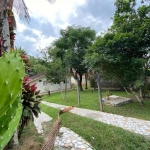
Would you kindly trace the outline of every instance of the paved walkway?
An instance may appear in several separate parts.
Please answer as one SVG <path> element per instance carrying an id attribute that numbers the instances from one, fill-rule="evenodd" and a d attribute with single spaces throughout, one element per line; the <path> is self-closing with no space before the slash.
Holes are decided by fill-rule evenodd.
<path id="1" fill-rule="evenodd" d="M 61 127 L 59 130 L 58 136 L 56 138 L 54 145 L 54 150 L 91 150 L 93 149 L 91 145 L 81 137 L 77 134 L 69 129 L 65 127 Z M 34 118 L 34 123 L 37 130 L 39 134 L 43 134 L 43 130 L 42 125 L 43 122 L 48 122 L 52 120 L 52 118 L 43 112 L 41 112 L 38 117 L 39 118 L 35 117 Z"/>
<path id="2" fill-rule="evenodd" d="M 42 111 L 39 115 L 38 113 L 38 117 L 35 117 L 34 115 L 34 123 L 37 130 L 39 134 L 43 134 L 43 130 L 42 123 L 44 122 L 48 122 L 52 120 L 52 118 L 48 115 L 43 112 Z"/>
<path id="3" fill-rule="evenodd" d="M 58 136 L 56 138 L 54 146 L 54 150 L 91 150 L 93 149 L 91 145 L 81 137 L 77 134 L 71 130 L 65 127 L 61 127 L 59 130 Z"/>
<path id="4" fill-rule="evenodd" d="M 140 120 L 142 119 L 137 119 L 129 117 L 126 117 L 118 115 L 106 113 L 92 110 L 78 108 L 74 107 L 70 112 L 78 115 L 90 118 L 104 123 L 113 125 L 119 127 L 124 128 L 122 129 L 128 130 L 135 133 L 150 137 L 150 121 Z M 53 104 L 55 103 L 50 103 L 43 101 L 42 103 L 55 108 L 63 109 L 68 106 Z"/>

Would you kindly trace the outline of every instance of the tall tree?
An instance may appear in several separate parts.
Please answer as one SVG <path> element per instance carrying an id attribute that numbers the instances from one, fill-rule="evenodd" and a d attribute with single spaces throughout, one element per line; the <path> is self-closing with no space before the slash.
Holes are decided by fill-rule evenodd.
<path id="1" fill-rule="evenodd" d="M 45 51 L 42 51 L 43 56 L 43 60 L 45 61 L 41 62 L 41 64 L 44 64 L 46 69 L 46 73 L 49 74 L 49 75 L 47 75 L 48 77 L 51 74 L 51 76 L 53 76 L 54 79 L 55 77 L 55 73 L 58 74 L 57 72 L 58 70 L 57 67 L 58 69 L 58 65 L 60 69 L 61 67 L 60 71 L 62 71 L 61 76 L 62 74 L 63 75 L 63 79 L 62 80 L 62 75 L 60 78 L 61 81 L 65 81 L 65 101 L 67 101 L 67 79 L 69 75 L 70 77 L 70 73 L 68 61 L 65 58 L 65 51 L 61 51 L 59 48 L 55 47 L 48 47 L 43 50 Z M 58 64 L 56 65 L 56 69 L 51 69 L 51 64 L 53 64 L 53 68 L 58 61 Z M 59 83 L 58 81 L 57 79 L 57 83 Z M 53 73 L 52 75 L 51 73 L 53 72 Z"/>
<path id="2" fill-rule="evenodd" d="M 150 23 L 149 15 L 149 11 L 150 7 L 144 4 L 136 8 L 136 0 L 116 0 L 115 5 L 116 5 L 116 9 L 113 20 L 113 24 L 106 34 L 102 37 L 98 38 L 95 44 L 88 50 L 87 54 L 86 61 L 88 65 L 100 68 L 102 74 L 106 77 L 116 79 L 122 86 L 127 87 L 133 92 L 137 99 L 141 102 L 141 101 L 134 92 L 133 88 L 141 87 L 144 83 L 143 77 L 145 72 L 143 71 L 146 61 L 145 57 L 149 57 L 148 53 L 149 51 L 150 43 L 149 34 L 150 32 L 148 24 Z"/>
<path id="3" fill-rule="evenodd" d="M 43 60 L 43 59 L 31 56 L 28 56 L 29 60 L 30 60 L 31 68 L 29 72 L 29 76 L 35 75 L 36 74 L 45 73 L 46 72 L 46 68 L 44 64 L 42 64 Z"/>
<path id="4" fill-rule="evenodd" d="M 14 8 L 18 11 L 16 11 L 19 15 L 21 19 L 25 19 L 25 20 L 29 21 L 29 15 L 28 10 L 24 2 L 24 0 L 0 0 L 0 57 L 6 52 L 10 50 L 12 48 L 13 50 L 14 46 L 14 42 L 15 34 L 13 30 L 14 30 L 16 25 L 15 18 L 12 11 L 12 7 L 14 6 Z M 16 138 L 14 141 L 18 141 Z M 18 144 L 17 142 L 16 144 Z M 17 149 L 16 147 L 15 149 Z M 19 92 L 19 89 L 18 90 Z M 15 146 L 15 143 L 14 144 Z"/>
<path id="5" fill-rule="evenodd" d="M 60 59 L 56 59 L 52 61 L 47 63 L 46 76 L 47 80 L 51 82 L 52 83 L 61 85 L 60 86 L 60 90 L 62 95 L 62 99 L 64 100 L 64 97 L 62 91 L 61 82 L 65 80 L 65 71 L 63 67 L 62 66 L 62 61 Z"/>
<path id="6" fill-rule="evenodd" d="M 91 45 L 93 44 L 91 43 L 95 40 L 95 36 L 96 34 L 94 30 L 90 29 L 90 27 L 82 27 L 68 26 L 66 30 L 61 30 L 60 33 L 61 37 L 57 40 L 54 42 L 54 46 L 55 46 L 60 49 L 59 50 L 60 55 L 58 55 L 58 57 L 62 57 L 64 55 L 65 60 L 67 60 L 69 65 L 71 69 L 75 70 L 78 76 L 79 80 L 79 87 L 81 91 L 83 90 L 82 87 L 82 75 L 86 73 L 87 71 L 87 69 L 84 63 L 83 62 L 84 56 L 86 52 L 87 47 Z"/>

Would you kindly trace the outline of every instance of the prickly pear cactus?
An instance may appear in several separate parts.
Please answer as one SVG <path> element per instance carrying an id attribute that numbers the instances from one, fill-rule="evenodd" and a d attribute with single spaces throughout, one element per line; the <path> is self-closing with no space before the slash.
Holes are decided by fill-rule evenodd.
<path id="1" fill-rule="evenodd" d="M 1 57 L 0 60 L 0 105 L 0 150 L 4 148 L 4 147 L 8 142 L 12 136 L 19 123 L 20 118 L 22 110 L 21 104 L 20 103 L 22 91 L 22 81 L 25 74 L 25 70 L 24 65 L 20 56 L 15 52 L 9 52 Z"/>
<path id="2" fill-rule="evenodd" d="M 22 106 L 20 103 L 18 107 L 16 110 L 16 114 L 12 120 L 10 120 L 9 124 L 9 128 L 6 130 L 5 131 L 3 135 L 1 136 L 0 141 L 0 150 L 3 150 L 4 148 L 10 140 L 14 133 L 17 128 L 17 127 L 19 123 L 22 112 Z"/>

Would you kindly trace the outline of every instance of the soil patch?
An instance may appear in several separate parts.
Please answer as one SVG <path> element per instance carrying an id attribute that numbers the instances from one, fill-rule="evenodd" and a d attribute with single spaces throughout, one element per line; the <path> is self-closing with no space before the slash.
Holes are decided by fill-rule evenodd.
<path id="1" fill-rule="evenodd" d="M 30 122 L 29 125 L 24 128 L 22 135 L 19 141 L 20 144 L 18 150 L 41 150 L 41 149 L 45 142 L 45 140 L 49 133 L 51 129 L 52 125 L 52 121 L 48 122 L 46 122 L 42 124 L 44 133 L 40 135 L 37 131 L 33 122 Z"/>

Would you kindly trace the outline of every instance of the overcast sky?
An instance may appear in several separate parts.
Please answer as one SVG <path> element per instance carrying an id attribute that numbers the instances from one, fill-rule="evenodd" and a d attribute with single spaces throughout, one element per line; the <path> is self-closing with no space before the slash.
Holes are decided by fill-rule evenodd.
<path id="1" fill-rule="evenodd" d="M 17 28 L 16 32 L 17 34 L 15 42 L 15 46 L 20 47 L 20 46 L 26 50 L 28 54 L 35 56 L 39 55 L 39 50 L 44 48 L 49 45 L 56 39 L 60 36 L 59 32 L 61 28 L 65 29 L 68 25 L 85 26 L 85 27 L 90 26 L 92 30 L 93 29 L 96 30 L 97 34 L 99 34 L 104 31 L 111 25 L 112 21 L 110 18 L 111 16 L 112 18 L 115 10 L 114 4 L 114 0 L 56 0 L 55 4 L 50 4 L 48 1 L 44 0 L 23 0 L 25 1 L 30 13 L 31 20 L 29 24 L 25 23 L 21 23 L 23 22 L 17 17 L 16 19 L 17 23 Z"/>

